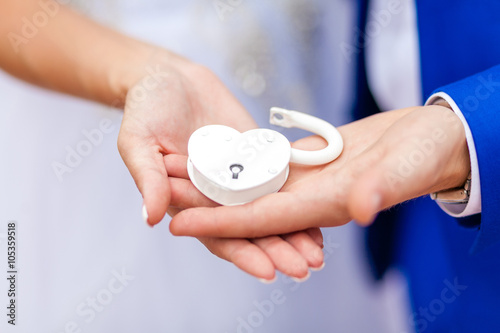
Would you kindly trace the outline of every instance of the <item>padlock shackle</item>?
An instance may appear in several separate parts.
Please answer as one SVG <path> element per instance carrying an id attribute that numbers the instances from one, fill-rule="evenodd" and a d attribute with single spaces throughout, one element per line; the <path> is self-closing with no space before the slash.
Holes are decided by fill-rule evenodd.
<path id="1" fill-rule="evenodd" d="M 301 112 L 288 110 L 276 107 L 270 109 L 270 122 L 271 124 L 287 128 L 293 127 L 309 131 L 322 137 L 327 141 L 328 146 L 320 150 L 312 151 L 308 151 L 292 148 L 290 162 L 307 165 L 320 165 L 328 163 L 336 159 L 341 153 L 343 149 L 343 141 L 342 137 L 336 128 L 328 122 L 313 116 Z"/>

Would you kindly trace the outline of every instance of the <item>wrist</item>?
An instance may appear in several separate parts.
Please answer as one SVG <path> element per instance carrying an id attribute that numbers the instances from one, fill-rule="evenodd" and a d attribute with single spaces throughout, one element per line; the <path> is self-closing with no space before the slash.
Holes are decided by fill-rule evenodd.
<path id="1" fill-rule="evenodd" d="M 444 171 L 442 175 L 441 181 L 438 187 L 435 191 L 442 191 L 459 188 L 464 188 L 465 185 L 470 176 L 471 168 L 470 156 L 464 128 L 462 123 L 458 116 L 453 111 L 446 101 L 441 100 L 428 107 L 439 108 L 443 115 L 444 123 L 447 129 L 446 138 L 451 141 L 450 153 L 449 158 L 443 166 Z"/>
<path id="2" fill-rule="evenodd" d="M 122 108 L 131 89 L 140 85 L 147 90 L 156 82 L 161 81 L 162 77 L 169 75 L 174 72 L 188 72 L 195 64 L 176 54 L 159 47 L 130 39 L 124 49 L 125 51 L 120 54 L 110 68 L 108 74 L 108 83 L 113 97 L 105 101 L 112 106 Z"/>
<path id="3" fill-rule="evenodd" d="M 116 59 L 109 68 L 107 76 L 107 83 L 111 92 L 111 97 L 104 102 L 114 107 L 123 108 L 127 95 L 132 87 L 136 85 L 140 80 L 146 76 L 148 67 L 154 62 L 153 59 L 157 53 L 164 52 L 161 49 L 151 45 L 141 43 L 135 40 L 129 39 L 120 54 L 114 57 Z"/>
<path id="4" fill-rule="evenodd" d="M 473 215 L 481 212 L 481 190 L 478 160 L 476 149 L 473 136 L 467 120 L 462 111 L 453 98 L 447 93 L 443 91 L 437 91 L 424 103 L 427 105 L 441 105 L 451 109 L 461 122 L 466 137 L 467 147 L 467 159 L 464 165 L 470 169 L 470 191 L 467 193 L 469 197 L 467 203 L 457 204 L 456 200 L 452 205 L 439 200 L 439 206 L 448 214 L 455 217 L 463 217 Z M 459 189 L 456 193 L 460 194 L 461 190 L 466 190 L 468 183 L 461 184 L 456 184 Z M 446 188 L 437 188 L 436 191 L 444 190 Z M 450 159 L 448 163 L 456 163 L 455 161 Z"/>

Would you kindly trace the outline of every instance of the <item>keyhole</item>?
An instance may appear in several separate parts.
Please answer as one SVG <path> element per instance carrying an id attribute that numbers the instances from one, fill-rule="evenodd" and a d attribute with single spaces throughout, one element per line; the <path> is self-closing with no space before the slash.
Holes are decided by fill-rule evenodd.
<path id="1" fill-rule="evenodd" d="M 233 164 L 230 166 L 230 170 L 232 173 L 232 178 L 234 179 L 238 179 L 239 173 L 241 173 L 243 171 L 244 167 L 242 165 L 238 164 Z"/>

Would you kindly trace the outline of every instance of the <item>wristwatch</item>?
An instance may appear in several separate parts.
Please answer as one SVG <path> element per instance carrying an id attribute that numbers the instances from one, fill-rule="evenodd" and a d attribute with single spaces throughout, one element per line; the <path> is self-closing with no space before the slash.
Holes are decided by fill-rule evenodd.
<path id="1" fill-rule="evenodd" d="M 452 204 L 464 204 L 468 203 L 470 195 L 471 181 L 471 174 L 470 172 L 465 183 L 462 187 L 459 187 L 441 191 L 439 192 L 431 193 L 431 199 L 441 203 Z"/>

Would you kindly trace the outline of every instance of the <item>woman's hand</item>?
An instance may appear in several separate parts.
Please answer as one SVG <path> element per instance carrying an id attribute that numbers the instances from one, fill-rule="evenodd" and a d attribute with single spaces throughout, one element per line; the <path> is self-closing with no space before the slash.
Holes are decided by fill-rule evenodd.
<path id="1" fill-rule="evenodd" d="M 262 280 L 271 281 L 275 276 L 275 269 L 295 279 L 304 280 L 309 276 L 309 269 L 318 270 L 322 268 L 324 263 L 323 246 L 323 237 L 319 228 L 313 228 L 302 231 L 294 232 L 277 236 L 269 236 L 251 239 L 241 238 L 226 238 L 202 237 L 198 238 L 213 254 L 234 264 L 244 271 Z M 190 180 L 186 168 L 187 156 L 172 154 L 165 157 L 165 164 L 168 170 L 170 186 L 173 189 L 168 213 L 173 216 L 188 208 L 197 207 L 218 207 L 219 205 L 201 194 L 194 186 Z"/>
<path id="2" fill-rule="evenodd" d="M 202 196 L 188 204 L 179 199 L 178 193 L 171 194 L 171 186 L 177 186 L 188 198 L 193 188 L 186 171 L 187 144 L 191 133 L 200 127 L 210 124 L 224 124 L 243 132 L 256 127 L 254 121 L 214 74 L 207 69 L 171 54 L 164 54 L 163 58 L 159 58 L 145 67 L 145 73 L 128 91 L 125 106 L 125 111 L 118 141 L 118 145 L 121 155 L 144 198 L 144 209 L 146 222 L 152 226 L 160 222 L 167 211 L 172 215 L 194 205 L 212 207 L 216 204 Z M 276 269 L 292 277 L 303 278 L 308 277 L 309 267 L 318 268 L 323 264 L 322 244 L 323 240 L 319 229 L 311 229 L 306 231 L 294 232 L 283 235 L 251 239 L 200 237 L 200 241 L 213 253 L 222 258 L 232 262 L 241 269 L 263 280 L 273 280 Z"/>
<path id="3" fill-rule="evenodd" d="M 200 127 L 210 124 L 224 124 L 243 131 L 256 127 L 255 122 L 243 107 L 232 95 L 212 72 L 205 68 L 174 55 L 166 53 L 162 56 L 155 55 L 155 60 L 144 66 L 144 75 L 128 90 L 123 120 L 118 140 L 118 147 L 122 157 L 144 198 L 144 210 L 147 222 L 151 225 L 159 223 L 163 218 L 170 203 L 170 188 L 164 158 L 170 154 L 187 154 L 187 145 L 190 134 Z"/>

